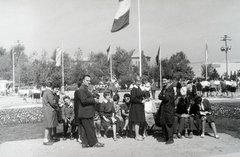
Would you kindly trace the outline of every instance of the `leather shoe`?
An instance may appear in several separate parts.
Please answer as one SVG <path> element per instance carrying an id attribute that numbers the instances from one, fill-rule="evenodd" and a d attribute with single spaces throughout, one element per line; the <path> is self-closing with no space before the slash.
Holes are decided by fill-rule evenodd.
<path id="1" fill-rule="evenodd" d="M 53 145 L 54 142 L 50 141 L 46 142 L 43 142 L 43 145 L 47 145 L 48 146 Z"/>
<path id="2" fill-rule="evenodd" d="M 82 144 L 82 148 L 88 148 L 91 147 L 87 144 Z"/>
<path id="3" fill-rule="evenodd" d="M 164 144 L 173 144 L 175 142 L 173 140 L 169 140 Z"/>
<path id="4" fill-rule="evenodd" d="M 102 143 L 97 142 L 97 143 L 92 146 L 94 147 L 104 147 L 104 144 Z"/>

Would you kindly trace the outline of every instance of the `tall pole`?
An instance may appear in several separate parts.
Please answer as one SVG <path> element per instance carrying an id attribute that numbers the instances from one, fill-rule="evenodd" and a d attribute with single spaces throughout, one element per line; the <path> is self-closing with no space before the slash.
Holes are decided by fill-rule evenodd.
<path id="1" fill-rule="evenodd" d="M 225 48 L 224 45 L 222 48 L 221 46 L 221 51 L 225 51 L 226 55 L 226 78 L 228 78 L 228 61 L 227 54 L 228 50 L 231 50 L 231 46 L 228 46 L 227 44 L 227 40 L 231 41 L 232 40 L 230 36 L 229 38 L 227 35 L 224 35 L 224 37 L 221 37 L 224 39 L 220 40 L 225 42 Z"/>
<path id="2" fill-rule="evenodd" d="M 110 48 L 109 55 L 110 59 L 109 57 L 110 61 L 110 76 L 111 82 L 113 77 L 112 74 L 112 54 L 111 50 L 112 52 L 111 47 L 111 39 L 110 41 Z"/>
<path id="3" fill-rule="evenodd" d="M 62 55 L 61 53 L 62 57 L 62 85 L 64 88 L 64 58 L 63 45 L 63 41 L 62 44 Z"/>
<path id="4" fill-rule="evenodd" d="M 14 47 L 13 45 L 11 52 L 12 50 L 12 59 L 13 73 L 13 91 L 11 92 L 15 93 L 15 72 L 14 59 Z"/>
<path id="5" fill-rule="evenodd" d="M 162 70 L 161 59 L 161 54 L 162 56 L 161 51 L 161 42 L 159 39 L 159 50 L 160 48 L 159 52 L 160 50 L 159 55 L 159 65 L 160 79 L 160 91 L 162 88 L 162 72 L 161 68 Z"/>
<path id="6" fill-rule="evenodd" d="M 208 62 L 207 64 L 208 56 L 207 52 L 208 54 L 208 49 L 206 39 L 205 37 L 206 48 L 205 46 L 205 63 L 206 69 L 205 70 L 206 74 L 206 78 L 205 78 L 207 81 L 207 77 L 208 71 L 207 66 Z"/>
<path id="7" fill-rule="evenodd" d="M 138 20 L 139 34 L 139 76 L 142 77 L 142 64 L 141 61 L 142 63 L 141 56 L 141 34 L 140 19 L 140 0 L 138 0 Z"/>

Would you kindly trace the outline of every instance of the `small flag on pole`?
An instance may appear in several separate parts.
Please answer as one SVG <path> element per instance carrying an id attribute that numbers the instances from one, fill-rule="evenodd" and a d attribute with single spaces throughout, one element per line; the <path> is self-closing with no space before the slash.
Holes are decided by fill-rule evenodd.
<path id="1" fill-rule="evenodd" d="M 158 52 L 156 58 L 156 62 L 158 66 L 159 64 L 159 55 L 160 51 L 160 47 L 159 45 Z"/>
<path id="2" fill-rule="evenodd" d="M 60 66 L 61 65 L 61 61 L 62 53 L 61 47 L 57 47 L 59 48 L 56 48 L 55 52 L 56 50 L 56 66 Z"/>
<path id="3" fill-rule="evenodd" d="M 110 44 L 109 46 L 106 51 L 107 51 L 107 59 L 109 62 L 110 58 L 110 46 L 111 48 Z"/>
<path id="4" fill-rule="evenodd" d="M 205 55 L 206 53 L 206 61 L 208 61 L 208 46 L 206 42 Z"/>
<path id="5" fill-rule="evenodd" d="M 116 32 L 124 28 L 129 25 L 129 18 L 130 10 L 131 0 L 119 0 L 119 7 L 117 12 L 114 18 L 114 21 L 112 27 L 111 32 Z"/>

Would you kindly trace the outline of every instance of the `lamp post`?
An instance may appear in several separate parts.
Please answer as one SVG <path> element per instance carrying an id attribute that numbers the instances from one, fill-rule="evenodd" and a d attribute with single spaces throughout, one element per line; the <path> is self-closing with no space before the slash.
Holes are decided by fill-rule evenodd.
<path id="1" fill-rule="evenodd" d="M 228 46 L 227 43 L 228 39 L 230 42 L 232 40 L 230 36 L 229 38 L 227 35 L 224 35 L 224 37 L 220 37 L 224 39 L 220 40 L 225 42 L 225 46 L 223 46 L 219 49 L 222 51 L 225 51 L 226 55 L 226 78 L 228 78 L 228 63 L 227 54 L 228 50 L 231 50 L 231 46 Z"/>

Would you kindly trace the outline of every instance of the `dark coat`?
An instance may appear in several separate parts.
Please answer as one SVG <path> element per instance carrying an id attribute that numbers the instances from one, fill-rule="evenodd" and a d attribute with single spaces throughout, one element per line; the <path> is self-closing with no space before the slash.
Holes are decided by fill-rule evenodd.
<path id="1" fill-rule="evenodd" d="M 75 124 L 78 125 L 79 125 L 79 120 L 78 113 L 80 102 L 79 104 L 78 91 L 79 89 L 75 91 L 74 94 L 74 108 L 75 120 Z"/>
<path id="2" fill-rule="evenodd" d="M 135 122 L 139 123 L 137 122 L 145 122 L 145 117 L 144 104 L 142 102 L 144 96 L 144 92 L 138 87 L 133 87 L 133 89 L 131 91 L 130 99 L 131 103 L 131 107 L 129 113 L 129 121 Z"/>
<path id="3" fill-rule="evenodd" d="M 95 115 L 95 100 L 90 92 L 89 93 L 88 87 L 83 84 L 82 84 L 79 89 L 77 95 L 77 101 L 79 105 L 78 113 L 78 117 L 81 118 L 93 118 Z"/>
<path id="4" fill-rule="evenodd" d="M 161 101 L 162 100 L 160 107 L 160 121 L 161 125 L 168 124 L 173 124 L 174 122 L 175 106 L 175 96 L 174 92 L 173 85 L 169 85 L 171 86 L 164 87 L 160 93 L 158 97 Z"/>

